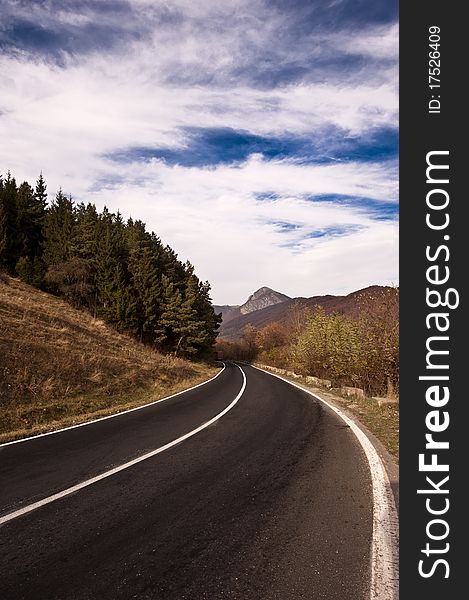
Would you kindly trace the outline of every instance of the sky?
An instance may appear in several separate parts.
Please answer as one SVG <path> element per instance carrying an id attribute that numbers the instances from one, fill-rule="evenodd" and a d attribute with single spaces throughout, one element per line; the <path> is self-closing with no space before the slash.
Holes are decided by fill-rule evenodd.
<path id="1" fill-rule="evenodd" d="M 0 174 L 10 170 L 19 182 L 26 180 L 33 184 L 42 170 L 51 199 L 60 188 L 79 202 L 89 202 L 141 220 L 180 256 L 193 264 L 200 279 L 210 281 L 215 304 L 241 304 L 259 287 L 266 285 L 292 297 L 348 293 L 373 284 L 398 284 L 398 0 L 0 0 Z"/>

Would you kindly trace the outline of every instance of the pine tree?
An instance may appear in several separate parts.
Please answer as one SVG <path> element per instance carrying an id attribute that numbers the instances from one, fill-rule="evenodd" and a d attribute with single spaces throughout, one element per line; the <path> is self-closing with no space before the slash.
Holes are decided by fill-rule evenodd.
<path id="1" fill-rule="evenodd" d="M 4 182 L 2 177 L 0 177 L 0 268 L 6 268 L 8 260 L 8 219 L 7 212 L 3 198 Z"/>
<path id="2" fill-rule="evenodd" d="M 185 292 L 185 298 L 182 305 L 181 316 L 181 323 L 178 329 L 180 335 L 176 352 L 183 355 L 188 356 L 197 354 L 209 342 L 209 332 L 205 322 L 198 310 L 200 301 L 199 291 L 199 281 L 195 275 L 191 274 L 187 282 Z"/>
<path id="3" fill-rule="evenodd" d="M 166 245 L 163 250 L 162 255 L 162 259 L 163 271 L 169 278 L 180 292 L 182 296 L 184 292 L 187 276 L 185 265 L 180 261 L 178 260 L 177 255 L 170 246 Z"/>
<path id="4" fill-rule="evenodd" d="M 54 200 L 48 209 L 46 215 L 44 229 L 44 260 L 47 268 L 68 261 L 72 256 L 72 242 L 75 216 L 74 215 L 74 208 L 72 199 L 65 196 L 60 189 Z"/>
<path id="5" fill-rule="evenodd" d="M 162 274 L 161 251 L 161 245 L 156 237 L 146 232 L 144 224 L 140 221 L 128 220 L 126 232 L 128 247 L 128 265 L 130 293 L 134 300 L 133 310 L 129 313 L 133 316 L 133 329 L 140 339 L 149 343 L 154 343 L 162 306 L 161 278 Z"/>
<path id="6" fill-rule="evenodd" d="M 180 341 L 179 329 L 182 322 L 182 307 L 183 301 L 181 293 L 167 275 L 163 275 L 161 280 L 162 294 L 162 312 L 158 324 L 158 328 L 155 332 L 155 340 L 163 350 L 171 352 L 175 351 Z"/>
<path id="7" fill-rule="evenodd" d="M 42 287 L 45 273 L 45 267 L 42 258 L 44 238 L 43 234 L 46 210 L 46 185 L 41 173 L 34 191 L 26 181 L 18 189 L 16 197 L 17 205 L 18 233 L 19 252 L 20 256 L 15 268 L 17 273 L 24 281 L 37 287 Z"/>
<path id="8" fill-rule="evenodd" d="M 43 207 L 43 210 L 45 210 L 47 201 L 47 187 L 43 177 L 42 172 L 41 172 L 37 181 L 36 182 L 35 192 L 34 193 L 36 201 Z"/>
<path id="9" fill-rule="evenodd" d="M 159 322 L 160 330 L 158 339 L 163 349 L 178 355 L 187 357 L 206 354 L 208 350 L 212 345 L 216 336 L 213 329 L 213 323 L 216 318 L 212 308 L 208 309 L 205 303 L 206 286 L 200 284 L 198 278 L 192 273 L 187 280 L 185 290 L 184 297 L 166 274 L 162 278 L 163 300 L 163 310 Z"/>
<path id="10" fill-rule="evenodd" d="M 141 311 L 141 339 L 150 342 L 154 341 L 157 325 L 161 310 L 161 297 L 160 274 L 158 271 L 155 258 L 149 246 L 144 246 L 140 251 L 139 255 L 131 254 L 129 261 L 129 268 L 132 277 L 131 281 L 131 285 L 139 300 Z"/>
<path id="11" fill-rule="evenodd" d="M 17 192 L 16 180 L 12 178 L 9 171 L 5 180 L 0 176 L 0 266 L 13 274 L 15 273 L 15 266 L 20 256 L 20 247 L 18 225 L 18 216 L 16 200 Z"/>
<path id="12" fill-rule="evenodd" d="M 218 334 L 218 330 L 222 321 L 221 313 L 217 314 L 214 310 L 210 295 L 211 287 L 209 281 L 199 284 L 199 291 L 197 307 L 199 318 L 205 323 L 205 327 L 207 332 L 207 336 L 205 344 L 200 350 L 205 354 L 211 353 L 214 344 L 215 344 Z"/>
<path id="13" fill-rule="evenodd" d="M 81 203 L 76 206 L 74 215 L 75 223 L 73 230 L 73 237 L 71 241 L 71 253 L 74 255 L 86 260 L 91 261 L 95 258 L 98 245 L 98 215 L 95 205 Z"/>
<path id="14" fill-rule="evenodd" d="M 38 200 L 31 186 L 26 181 L 18 188 L 17 195 L 17 203 L 18 225 L 21 243 L 21 247 L 20 254 L 31 259 L 42 254 L 43 236 L 43 231 L 45 215 L 45 206 L 42 199 Z"/>
<path id="15" fill-rule="evenodd" d="M 75 221 L 73 231 L 73 236 L 71 242 L 71 253 L 74 258 L 80 260 L 86 274 L 86 280 L 87 296 L 82 298 L 87 308 L 96 315 L 97 301 L 96 272 L 96 264 L 98 248 L 98 214 L 94 205 L 80 203 L 75 209 Z"/>
<path id="16" fill-rule="evenodd" d="M 124 251 L 121 234 L 120 226 L 116 226 L 115 217 L 106 209 L 99 215 L 98 228 L 98 239 L 96 263 L 97 314 L 122 330 L 122 319 L 125 312 L 126 280 L 125 266 L 120 259 L 120 255 Z"/>

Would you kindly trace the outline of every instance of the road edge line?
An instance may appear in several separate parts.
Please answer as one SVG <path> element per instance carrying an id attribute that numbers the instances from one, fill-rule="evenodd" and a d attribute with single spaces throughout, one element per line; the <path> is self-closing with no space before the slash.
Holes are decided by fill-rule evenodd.
<path id="1" fill-rule="evenodd" d="M 338 415 L 351 429 L 360 443 L 367 459 L 371 476 L 373 493 L 373 533 L 372 538 L 370 600 L 399 600 L 399 551 L 398 534 L 399 530 L 398 517 L 394 498 L 386 469 L 374 445 L 362 429 L 350 418 L 338 408 L 322 398 L 317 394 L 285 378 L 256 366 L 250 365 L 254 368 L 279 379 L 307 393 L 321 402 Z"/>
<path id="2" fill-rule="evenodd" d="M 143 455 L 98 475 L 29 505 L 0 517 L 0 526 L 21 516 L 69 495 L 129 468 L 179 444 L 215 423 L 235 406 L 243 394 L 247 383 L 246 375 L 240 366 L 236 365 L 241 371 L 243 378 L 243 383 L 241 388 L 234 400 L 222 411 L 206 422 L 199 426 L 195 429 L 158 448 Z"/>
<path id="3" fill-rule="evenodd" d="M 22 438 L 8 442 L 0 443 L 0 448 L 6 446 L 24 442 L 51 435 L 56 434 L 73 429 L 89 425 L 112 418 L 127 414 L 135 411 L 140 410 L 175 397 L 202 386 L 208 384 L 219 376 L 227 368 L 224 362 L 223 367 L 216 375 L 209 379 L 189 388 L 182 390 L 171 395 L 136 407 L 88 421 L 65 427 L 55 430 Z"/>

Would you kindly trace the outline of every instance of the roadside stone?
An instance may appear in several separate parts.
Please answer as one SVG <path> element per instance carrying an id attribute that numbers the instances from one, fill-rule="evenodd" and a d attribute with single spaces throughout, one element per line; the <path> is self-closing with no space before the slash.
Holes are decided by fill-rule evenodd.
<path id="1" fill-rule="evenodd" d="M 357 387 L 343 386 L 341 389 L 342 393 L 346 395 L 347 396 L 354 396 L 358 398 L 363 399 L 365 398 L 365 394 L 363 389 Z"/>
<path id="2" fill-rule="evenodd" d="M 372 397 L 372 401 L 373 400 L 377 402 L 379 407 L 380 407 L 387 404 L 399 404 L 399 400 L 394 398 L 376 397 Z"/>

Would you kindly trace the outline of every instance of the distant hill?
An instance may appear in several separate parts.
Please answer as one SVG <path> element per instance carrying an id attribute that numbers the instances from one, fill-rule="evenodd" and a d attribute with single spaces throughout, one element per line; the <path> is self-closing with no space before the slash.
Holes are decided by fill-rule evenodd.
<path id="1" fill-rule="evenodd" d="M 246 325 L 251 324 L 259 329 L 272 322 L 285 322 L 288 318 L 290 307 L 295 303 L 306 307 L 313 308 L 318 305 L 324 308 L 326 313 L 357 314 L 361 305 L 365 302 L 372 302 L 377 301 L 382 291 L 389 288 L 383 286 L 371 286 L 343 296 L 325 295 L 321 296 L 290 298 L 282 294 L 275 292 L 280 297 L 284 297 L 283 301 L 270 304 L 263 307 L 259 304 L 259 308 L 243 314 L 240 312 L 229 312 L 229 318 L 223 321 L 220 329 L 219 338 L 234 340 L 239 339 L 243 329 Z M 248 300 L 244 307 L 250 300 L 257 292 Z M 215 307 L 217 314 L 219 307 Z"/>
<path id="2" fill-rule="evenodd" d="M 214 305 L 214 310 L 217 315 L 221 313 L 222 314 L 223 322 L 226 323 L 232 319 L 241 315 L 240 308 L 238 305 Z"/>
<path id="3" fill-rule="evenodd" d="M 162 354 L 126 335 L 121 334 L 101 320 L 93 318 L 89 313 L 73 308 L 65 301 L 5 275 L 0 272 L 0 442 L 80 422 L 157 399 L 195 384 L 214 374 L 216 370 L 205 365 Z"/>
<path id="4" fill-rule="evenodd" d="M 214 305 L 214 309 L 217 314 L 222 313 L 223 323 L 225 325 L 230 321 L 257 311 L 291 300 L 289 296 L 278 292 L 264 285 L 251 295 L 245 303 L 240 306 L 236 305 Z"/>

